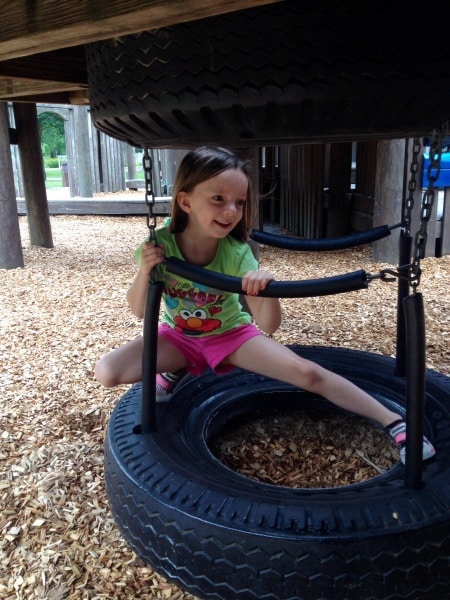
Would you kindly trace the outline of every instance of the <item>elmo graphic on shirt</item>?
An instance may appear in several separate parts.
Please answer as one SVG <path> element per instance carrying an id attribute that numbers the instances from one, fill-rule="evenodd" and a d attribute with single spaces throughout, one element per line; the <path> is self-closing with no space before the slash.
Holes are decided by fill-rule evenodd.
<path id="1" fill-rule="evenodd" d="M 207 311 L 201 308 L 195 308 L 194 310 L 182 309 L 174 319 L 175 323 L 176 329 L 183 332 L 185 334 L 194 336 L 211 332 L 221 327 L 221 321 L 208 315 Z M 210 315 L 221 311 L 220 307 L 211 307 L 209 311 Z"/>
<path id="2" fill-rule="evenodd" d="M 165 298 L 166 305 L 172 314 L 172 316 L 176 330 L 190 336 L 206 334 L 221 328 L 222 322 L 214 316 L 221 312 L 224 299 L 224 295 L 221 291 L 212 290 L 198 283 L 189 284 L 185 285 L 184 283 L 172 278 L 168 280 L 168 284 L 165 288 L 166 297 Z"/>

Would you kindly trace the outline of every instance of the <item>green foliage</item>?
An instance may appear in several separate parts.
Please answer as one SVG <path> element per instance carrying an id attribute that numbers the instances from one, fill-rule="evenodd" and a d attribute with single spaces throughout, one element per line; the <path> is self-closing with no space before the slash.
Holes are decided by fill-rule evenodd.
<path id="1" fill-rule="evenodd" d="M 66 146 L 64 124 L 63 119 L 55 113 L 45 112 L 38 115 L 38 119 L 41 142 L 41 146 L 45 157 L 54 157 L 66 154 Z"/>
<path id="2" fill-rule="evenodd" d="M 59 162 L 58 158 L 44 158 L 44 164 L 45 168 L 59 168 Z"/>

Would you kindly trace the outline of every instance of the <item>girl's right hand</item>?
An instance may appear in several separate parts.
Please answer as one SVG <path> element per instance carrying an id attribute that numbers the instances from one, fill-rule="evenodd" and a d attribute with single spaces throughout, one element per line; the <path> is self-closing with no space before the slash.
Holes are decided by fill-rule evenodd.
<path id="1" fill-rule="evenodd" d="M 151 242 L 145 242 L 142 250 L 141 259 L 141 270 L 147 275 L 149 275 L 153 268 L 158 264 L 162 263 L 165 259 L 164 250 L 162 246 L 158 246 Z"/>

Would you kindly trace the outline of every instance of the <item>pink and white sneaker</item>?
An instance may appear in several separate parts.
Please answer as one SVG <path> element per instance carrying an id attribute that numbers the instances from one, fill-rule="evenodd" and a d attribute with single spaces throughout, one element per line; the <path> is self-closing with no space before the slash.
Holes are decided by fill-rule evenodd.
<path id="1" fill-rule="evenodd" d="M 161 402 L 165 402 L 169 400 L 172 396 L 173 391 L 176 386 L 186 374 L 186 369 L 181 369 L 173 373 L 165 373 L 157 374 L 156 379 L 156 391 L 157 401 Z"/>
<path id="2" fill-rule="evenodd" d="M 391 436 L 400 452 L 400 458 L 403 464 L 405 464 L 406 448 L 406 422 L 402 420 L 399 420 L 386 427 L 385 429 L 390 436 Z M 434 447 L 428 439 L 423 435 L 423 446 L 422 457 L 424 461 L 428 460 L 435 456 L 436 452 Z"/>

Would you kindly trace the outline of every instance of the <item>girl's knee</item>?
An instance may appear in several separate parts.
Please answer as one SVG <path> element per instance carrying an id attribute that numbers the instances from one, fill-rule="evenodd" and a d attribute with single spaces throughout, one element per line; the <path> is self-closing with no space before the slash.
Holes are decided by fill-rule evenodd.
<path id="1" fill-rule="evenodd" d="M 326 375 L 327 371 L 321 367 L 321 366 L 309 361 L 301 359 L 295 366 L 298 375 L 301 379 L 302 382 L 301 387 L 309 391 L 313 391 L 319 393 L 326 380 Z"/>
<path id="2" fill-rule="evenodd" d="M 117 378 L 117 374 L 111 369 L 110 364 L 106 357 L 102 357 L 95 365 L 94 372 L 94 376 L 97 381 L 106 387 L 110 388 L 116 386 L 118 383 Z"/>

